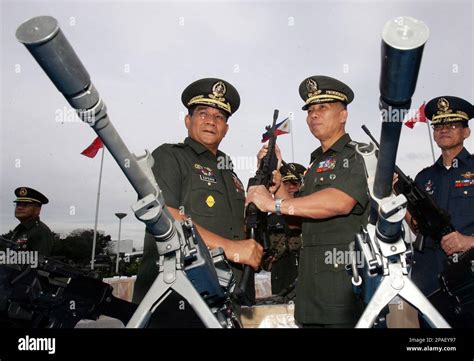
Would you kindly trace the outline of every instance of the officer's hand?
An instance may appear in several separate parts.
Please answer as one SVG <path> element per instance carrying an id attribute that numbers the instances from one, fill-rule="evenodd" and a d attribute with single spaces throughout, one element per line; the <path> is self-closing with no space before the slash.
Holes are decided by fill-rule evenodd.
<path id="1" fill-rule="evenodd" d="M 280 168 L 282 165 L 282 158 L 281 151 L 278 145 L 276 143 L 275 145 L 275 153 L 277 157 L 278 161 L 277 169 L 281 169 Z"/>
<path id="2" fill-rule="evenodd" d="M 474 246 L 474 237 L 470 236 L 463 235 L 456 231 L 444 236 L 441 241 L 441 246 L 445 253 L 449 256 L 455 253 L 462 252 L 466 251 Z"/>
<path id="3" fill-rule="evenodd" d="M 260 265 L 263 254 L 263 247 L 257 242 L 253 239 L 246 239 L 239 241 L 230 241 L 228 245 L 224 251 L 227 258 L 231 261 L 237 263 L 245 264 L 250 266 L 257 271 Z"/>
<path id="4" fill-rule="evenodd" d="M 270 192 L 262 185 L 257 186 L 253 186 L 248 189 L 248 191 L 245 206 L 251 203 L 254 203 L 260 211 L 265 212 L 275 212 L 275 202 Z"/>
<path id="5" fill-rule="evenodd" d="M 263 145 L 263 146 L 260 150 L 257 155 L 257 161 L 258 159 L 257 167 L 261 166 L 260 165 L 261 160 L 263 159 L 268 152 L 268 141 L 267 143 Z M 280 149 L 276 143 L 275 145 L 275 152 L 278 161 L 277 168 L 278 170 L 281 166 L 282 162 L 282 158 Z"/>
<path id="6" fill-rule="evenodd" d="M 392 189 L 395 194 L 395 185 L 398 181 L 399 176 L 398 175 L 397 173 L 394 173 L 392 183 Z"/>
<path id="7" fill-rule="evenodd" d="M 268 142 L 266 145 L 265 143 L 259 151 L 257 155 L 257 167 L 261 166 L 260 165 L 261 160 L 263 159 L 268 152 Z"/>
<path id="8" fill-rule="evenodd" d="M 275 194 L 277 192 L 281 185 L 281 179 L 282 177 L 280 171 L 276 170 L 275 169 L 272 173 L 272 179 L 273 185 L 269 187 L 269 191 L 271 194 Z"/>

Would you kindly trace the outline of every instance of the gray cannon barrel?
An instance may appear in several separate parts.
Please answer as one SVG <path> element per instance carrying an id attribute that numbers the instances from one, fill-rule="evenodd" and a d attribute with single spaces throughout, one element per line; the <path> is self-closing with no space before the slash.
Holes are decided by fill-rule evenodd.
<path id="1" fill-rule="evenodd" d="M 90 86 L 91 82 L 89 74 L 60 29 L 56 19 L 49 16 L 40 16 L 31 19 L 20 25 L 16 32 L 16 36 L 19 41 L 24 44 L 58 89 L 67 99 L 81 93 Z M 95 101 L 94 106 L 99 99 L 97 92 L 91 101 Z"/>
<path id="2" fill-rule="evenodd" d="M 400 17 L 387 23 L 383 29 L 381 54 L 382 58 L 380 81 L 380 107 L 382 114 L 382 127 L 380 141 L 380 150 L 374 183 L 374 195 L 380 199 L 389 196 L 392 190 L 392 181 L 403 119 L 404 111 L 410 108 L 412 98 L 416 85 L 421 62 L 424 45 L 429 36 L 429 28 L 422 22 L 409 17 Z"/>
<path id="3" fill-rule="evenodd" d="M 153 184 L 140 167 L 134 155 L 130 152 L 111 122 L 108 117 L 106 108 L 93 84 L 87 71 L 59 27 L 57 20 L 49 16 L 40 16 L 31 19 L 20 25 L 16 32 L 17 39 L 24 44 L 57 88 L 65 97 L 72 107 L 76 109 L 80 118 L 90 124 L 110 152 L 136 192 L 141 199 L 148 195 L 159 193 L 159 201 L 161 205 L 165 204 L 158 186 Z M 165 207 L 163 212 L 159 212 L 158 219 L 147 223 L 147 227 L 152 234 L 158 238 L 163 237 L 167 240 L 173 233 L 173 218 Z"/>

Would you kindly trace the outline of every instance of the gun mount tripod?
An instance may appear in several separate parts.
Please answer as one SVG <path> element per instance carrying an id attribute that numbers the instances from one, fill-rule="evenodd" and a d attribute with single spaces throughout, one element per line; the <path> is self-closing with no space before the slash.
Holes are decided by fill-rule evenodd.
<path id="1" fill-rule="evenodd" d="M 402 195 L 392 195 L 392 180 L 403 118 L 399 115 L 411 107 L 411 98 L 414 93 L 424 45 L 428 38 L 429 30 L 425 24 L 415 19 L 407 17 L 400 17 L 386 24 L 383 31 L 382 42 L 382 65 L 380 81 L 380 108 L 382 115 L 382 128 L 379 153 L 377 159 L 375 146 L 358 146 L 357 151 L 364 158 L 372 207 L 378 217 L 371 217 L 367 228 L 356 236 L 356 241 L 364 255 L 369 273 L 382 272 L 382 279 L 356 326 L 358 328 L 371 327 L 381 311 L 394 297 L 399 296 L 417 308 L 433 327 L 449 327 L 449 325 L 411 280 L 408 276 L 408 269 L 406 260 L 407 250 L 403 237 L 402 222 L 406 213 L 407 199 Z M 354 274 L 357 278 L 357 271 L 353 265 Z M 361 279 L 353 279 L 355 285 Z"/>

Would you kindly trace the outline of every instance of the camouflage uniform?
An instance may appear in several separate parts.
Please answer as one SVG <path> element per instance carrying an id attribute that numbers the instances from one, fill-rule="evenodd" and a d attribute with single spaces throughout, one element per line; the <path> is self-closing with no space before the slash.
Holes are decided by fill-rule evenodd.
<path id="1" fill-rule="evenodd" d="M 295 281 L 298 276 L 298 272 L 299 254 L 302 242 L 301 239 L 301 229 L 290 229 L 287 225 L 283 216 L 270 215 L 269 220 L 269 227 L 270 253 L 273 259 L 271 266 L 271 276 L 272 294 L 277 294 L 286 289 Z"/>

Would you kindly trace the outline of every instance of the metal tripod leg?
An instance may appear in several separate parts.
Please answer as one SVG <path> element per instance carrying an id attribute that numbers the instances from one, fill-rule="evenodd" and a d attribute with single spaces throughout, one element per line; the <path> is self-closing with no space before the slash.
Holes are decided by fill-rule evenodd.
<path id="1" fill-rule="evenodd" d="M 388 263 L 388 275 L 385 275 L 376 291 L 361 317 L 356 325 L 356 328 L 370 328 L 381 311 L 394 297 L 398 295 L 417 308 L 420 312 L 424 314 L 431 325 L 440 328 L 449 328 L 449 325 L 439 313 L 431 304 L 423 294 L 403 272 L 401 263 Z"/>
<path id="2" fill-rule="evenodd" d="M 412 280 L 405 276 L 405 283 L 403 289 L 399 293 L 401 297 L 411 304 L 421 312 L 426 320 L 430 325 L 431 327 L 442 328 L 450 328 L 450 326 L 440 313 L 436 309 L 428 300 L 425 296 L 416 286 L 412 281 Z"/>
<path id="3" fill-rule="evenodd" d="M 163 279 L 163 274 L 164 273 L 160 272 L 150 288 L 143 299 L 140 303 L 137 309 L 125 327 L 130 328 L 143 328 L 147 325 L 155 307 L 159 304 L 164 301 L 171 291 L 171 284 L 166 284 Z"/>
<path id="4" fill-rule="evenodd" d="M 146 327 L 153 312 L 168 296 L 173 290 L 180 294 L 191 306 L 203 323 L 206 328 L 222 328 L 222 326 L 218 321 L 205 302 L 189 280 L 183 270 L 175 270 L 170 276 L 169 272 L 160 271 L 157 277 L 130 320 L 127 324 L 126 328 L 142 328 Z M 165 261 L 164 269 L 166 270 L 168 265 L 172 264 L 175 268 L 175 259 L 173 258 Z M 165 282 L 164 276 L 165 274 L 170 278 L 169 282 Z"/>
<path id="5" fill-rule="evenodd" d="M 178 271 L 176 276 L 176 280 L 172 287 L 173 289 L 186 299 L 203 323 L 207 328 L 222 328 L 222 326 L 211 311 L 209 307 L 196 290 L 189 279 L 187 277 L 184 271 Z"/>

